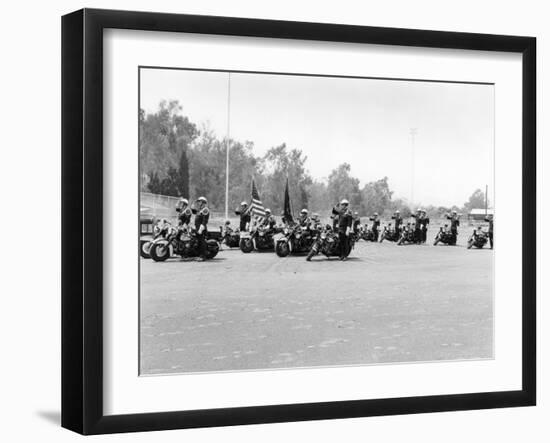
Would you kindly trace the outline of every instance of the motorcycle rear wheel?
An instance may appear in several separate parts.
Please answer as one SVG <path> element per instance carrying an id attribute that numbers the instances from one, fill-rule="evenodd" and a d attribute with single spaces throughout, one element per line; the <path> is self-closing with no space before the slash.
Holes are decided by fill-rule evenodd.
<path id="1" fill-rule="evenodd" d="M 149 259 L 151 258 L 150 251 L 152 243 L 150 240 L 142 240 L 140 243 L 140 255 L 142 258 Z"/>

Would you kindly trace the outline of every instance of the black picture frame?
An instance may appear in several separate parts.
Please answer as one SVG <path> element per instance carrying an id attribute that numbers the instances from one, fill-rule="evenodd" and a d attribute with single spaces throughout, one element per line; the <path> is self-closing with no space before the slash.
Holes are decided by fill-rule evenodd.
<path id="1" fill-rule="evenodd" d="M 494 408 L 536 405 L 536 239 L 536 154 L 536 38 L 417 30 L 188 15 L 84 9 L 64 16 L 62 20 L 62 426 L 83 434 L 94 434 L 250 424 Z M 103 297 L 102 293 L 103 277 L 102 143 L 103 131 L 103 30 L 108 28 L 324 41 L 509 52 L 522 54 L 523 79 L 522 116 L 523 201 L 522 298 L 522 389 L 516 391 L 476 393 L 298 404 L 291 404 L 107 416 L 103 412 Z"/>

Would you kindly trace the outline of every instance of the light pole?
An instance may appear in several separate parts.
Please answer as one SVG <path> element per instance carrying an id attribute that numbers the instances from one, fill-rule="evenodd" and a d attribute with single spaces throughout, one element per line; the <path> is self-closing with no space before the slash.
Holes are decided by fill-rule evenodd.
<path id="1" fill-rule="evenodd" d="M 231 80 L 231 73 L 228 73 L 228 85 L 227 108 L 227 124 L 226 147 L 226 167 L 225 198 L 225 220 L 229 219 L 228 218 L 228 205 L 229 183 L 229 160 L 230 138 L 230 118 Z"/>
<path id="2" fill-rule="evenodd" d="M 415 138 L 418 132 L 417 128 L 411 128 L 410 130 L 411 144 L 411 151 L 412 155 L 411 164 L 411 205 L 414 205 L 414 192 L 415 170 Z"/>

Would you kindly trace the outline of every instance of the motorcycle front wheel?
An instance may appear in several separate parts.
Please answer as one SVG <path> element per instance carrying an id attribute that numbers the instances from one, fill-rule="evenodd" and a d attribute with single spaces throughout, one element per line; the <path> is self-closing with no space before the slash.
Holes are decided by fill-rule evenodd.
<path id="1" fill-rule="evenodd" d="M 312 257 L 317 254 L 317 251 L 315 247 L 312 247 L 308 254 L 306 258 L 307 261 L 311 261 Z"/>
<path id="2" fill-rule="evenodd" d="M 219 246 L 218 248 L 217 244 L 214 246 L 210 246 L 212 247 L 207 248 L 206 258 L 208 259 L 212 259 L 217 255 L 219 251 Z"/>
<path id="3" fill-rule="evenodd" d="M 247 239 L 249 238 L 245 239 L 241 239 L 240 242 L 239 246 L 242 252 L 245 253 L 250 253 L 253 249 L 253 244 L 252 239 Z"/>
<path id="4" fill-rule="evenodd" d="M 285 257 L 289 255 L 290 254 L 290 250 L 288 242 L 278 242 L 275 249 L 276 250 L 276 254 L 280 257 Z"/>
<path id="5" fill-rule="evenodd" d="M 158 243 L 152 245 L 150 249 L 150 254 L 152 259 L 157 262 L 161 262 L 167 260 L 168 257 L 169 259 L 170 253 L 170 249 L 168 244 Z"/>

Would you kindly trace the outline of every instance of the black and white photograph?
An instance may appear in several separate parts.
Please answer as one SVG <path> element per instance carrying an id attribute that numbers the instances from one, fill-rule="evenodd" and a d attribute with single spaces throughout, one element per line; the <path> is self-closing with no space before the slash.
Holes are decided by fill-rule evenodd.
<path id="1" fill-rule="evenodd" d="M 494 278 L 495 171 L 495 88 L 493 83 L 335 76 L 280 72 L 221 71 L 182 67 L 140 66 L 138 70 L 139 168 L 139 259 L 139 372 L 141 376 L 211 372 L 303 369 L 324 367 L 487 360 L 494 358 Z"/>

